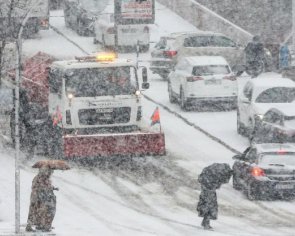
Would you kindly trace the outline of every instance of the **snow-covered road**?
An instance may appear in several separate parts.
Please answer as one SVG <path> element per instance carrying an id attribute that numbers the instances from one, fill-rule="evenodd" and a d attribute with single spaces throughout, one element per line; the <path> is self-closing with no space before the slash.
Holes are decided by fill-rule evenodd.
<path id="1" fill-rule="evenodd" d="M 161 109 L 161 123 L 166 139 L 167 156 L 163 157 L 130 158 L 105 160 L 94 166 L 80 167 L 73 165 L 72 170 L 63 172 L 55 171 L 53 181 L 60 190 L 57 194 L 57 212 L 53 223 L 56 235 L 165 235 L 169 236 L 196 235 L 262 235 L 295 235 L 295 201 L 253 202 L 247 200 L 245 196 L 232 188 L 231 184 L 224 185 L 218 192 L 219 206 L 219 219 L 212 224 L 216 231 L 204 231 L 199 227 L 201 220 L 197 215 L 195 209 L 199 194 L 199 186 L 197 182 L 197 175 L 201 172 L 202 168 L 214 162 L 226 162 L 232 164 L 233 152 L 196 130 L 168 111 Z M 150 74 L 151 89 L 145 92 L 145 94 L 176 112 L 241 152 L 248 144 L 247 139 L 236 134 L 236 111 L 225 111 L 199 112 L 195 111 L 181 112 L 178 105 L 173 105 L 168 102 L 167 83 L 155 75 Z M 0 167 L 1 171 L 0 180 L 0 235 L 7 235 L 13 231 L 14 225 L 14 167 L 12 150 L 7 147 L 0 150 Z M 40 33 L 35 39 L 27 40 L 24 44 L 24 54 L 29 57 L 39 51 L 44 51 L 59 58 L 72 58 L 78 55 L 83 55 L 82 51 L 51 29 Z M 156 15 L 156 23 L 152 30 L 152 40 L 156 41 L 160 35 L 175 31 L 195 30 L 195 28 L 158 3 Z M 42 157 L 35 156 L 33 160 L 24 161 L 21 173 L 21 223 L 25 224 L 28 212 L 31 181 L 36 172 L 29 167 L 35 160 Z M 51 24 L 89 53 L 99 50 L 98 46 L 92 43 L 92 38 L 85 38 L 78 36 L 70 30 L 65 28 L 61 11 L 52 12 Z M 143 101 L 144 117 L 148 120 L 157 105 L 145 99 Z M 149 60 L 149 53 L 140 55 L 142 60 Z M 135 58 L 133 54 L 125 54 L 124 56 Z M 247 78 L 241 78 L 240 84 Z"/>

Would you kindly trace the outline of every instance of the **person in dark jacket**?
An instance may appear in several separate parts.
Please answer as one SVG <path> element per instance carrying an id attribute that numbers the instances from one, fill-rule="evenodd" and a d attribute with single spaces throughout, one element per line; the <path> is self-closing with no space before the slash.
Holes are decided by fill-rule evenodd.
<path id="1" fill-rule="evenodd" d="M 228 164 L 224 163 L 216 163 L 204 168 L 202 172 L 199 176 L 198 181 L 201 185 L 201 192 L 199 197 L 199 201 L 197 207 L 198 215 L 203 218 L 201 225 L 207 230 L 212 230 L 212 227 L 210 225 L 210 220 L 216 220 L 218 215 L 218 204 L 217 199 L 216 190 L 220 188 L 222 184 L 228 183 L 232 175 L 232 170 Z"/>
<path id="2" fill-rule="evenodd" d="M 32 189 L 30 201 L 30 205 L 28 218 L 27 222 L 26 231 L 35 231 L 31 226 L 36 226 L 36 230 L 41 230 L 45 232 L 51 231 L 52 226 L 52 222 L 54 218 L 56 209 L 56 197 L 53 190 L 58 190 L 53 187 L 50 178 L 54 170 L 47 168 L 40 168 L 37 176 L 33 180 L 32 185 Z"/>
<path id="3" fill-rule="evenodd" d="M 245 49 L 246 59 L 247 62 L 256 62 L 264 59 L 264 46 L 262 42 L 261 41 L 259 36 L 254 36 L 251 42 L 248 43 Z"/>

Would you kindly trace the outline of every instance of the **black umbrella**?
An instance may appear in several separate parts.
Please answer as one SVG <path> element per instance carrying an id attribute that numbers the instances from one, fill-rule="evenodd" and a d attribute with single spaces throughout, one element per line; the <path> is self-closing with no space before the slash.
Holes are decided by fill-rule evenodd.
<path id="1" fill-rule="evenodd" d="M 223 184 L 228 183 L 230 179 L 232 174 L 232 170 L 229 164 L 225 163 L 214 163 L 204 168 L 199 176 L 198 180 L 200 184 L 209 189 L 218 189 Z"/>

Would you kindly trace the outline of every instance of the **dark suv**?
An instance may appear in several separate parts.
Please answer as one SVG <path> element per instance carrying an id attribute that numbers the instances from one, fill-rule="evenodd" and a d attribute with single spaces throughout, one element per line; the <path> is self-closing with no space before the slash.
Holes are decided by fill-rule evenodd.
<path id="1" fill-rule="evenodd" d="M 255 144 L 246 149 L 244 153 L 233 157 L 235 161 L 233 167 L 233 187 L 238 190 L 242 190 L 250 200 L 261 199 L 288 198 L 294 198 L 295 194 L 295 144 L 287 143 L 283 144 L 275 143 L 268 143 L 266 144 Z"/>

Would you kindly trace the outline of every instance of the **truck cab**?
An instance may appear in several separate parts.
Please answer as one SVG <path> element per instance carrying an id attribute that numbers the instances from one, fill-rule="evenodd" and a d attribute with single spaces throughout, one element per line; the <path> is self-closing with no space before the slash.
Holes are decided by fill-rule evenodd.
<path id="1" fill-rule="evenodd" d="M 89 134 L 95 132 L 94 129 L 98 129 L 110 132 L 124 132 L 139 129 L 141 118 L 141 94 L 137 72 L 136 63 L 128 59 L 118 59 L 114 53 L 103 53 L 96 56 L 79 57 L 72 61 L 56 61 L 51 66 L 49 76 L 49 113 L 51 117 L 60 118 L 60 120 L 55 121 L 58 126 L 63 127 L 65 133 L 71 134 L 74 133 Z M 142 87 L 146 89 L 149 85 L 146 81 L 146 73 L 144 73 Z"/>

